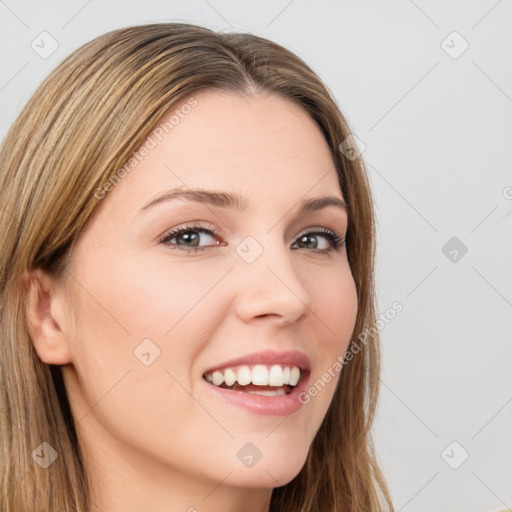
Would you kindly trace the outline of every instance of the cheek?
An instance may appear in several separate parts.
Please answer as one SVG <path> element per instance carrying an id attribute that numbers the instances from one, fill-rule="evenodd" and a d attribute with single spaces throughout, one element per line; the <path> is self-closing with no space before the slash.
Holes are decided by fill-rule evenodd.
<path id="1" fill-rule="evenodd" d="M 338 272 L 329 279 L 324 276 L 322 280 L 316 280 L 319 284 L 313 287 L 315 294 L 312 308 L 316 317 L 315 324 L 322 334 L 316 338 L 319 344 L 315 355 L 317 363 L 316 368 L 311 374 L 308 388 L 301 398 L 312 418 L 323 419 L 330 405 L 343 368 L 342 364 L 344 355 L 349 345 L 355 324 L 358 310 L 357 292 L 354 280 L 347 266 L 342 272 Z M 316 423 L 310 433 L 315 433 L 320 423 Z"/>
<path id="2" fill-rule="evenodd" d="M 91 268 L 102 268 L 103 279 L 98 278 L 84 267 L 81 280 L 87 285 L 77 292 L 82 294 L 85 310 L 80 312 L 82 317 L 96 318 L 98 327 L 109 332 L 128 335 L 134 340 L 148 338 L 161 339 L 165 336 L 187 317 L 196 315 L 195 310 L 202 300 L 223 274 L 223 269 L 199 264 L 194 265 L 184 261 L 174 262 L 160 258 L 157 262 L 149 258 L 144 259 L 119 257 L 116 263 L 103 263 L 99 261 L 97 265 L 91 265 Z M 109 257 L 109 261 L 115 261 L 116 257 Z"/>
<path id="3" fill-rule="evenodd" d="M 323 275 L 314 280 L 312 287 L 314 294 L 312 306 L 318 325 L 326 335 L 322 337 L 324 347 L 331 356 L 344 351 L 348 344 L 355 325 L 358 307 L 357 294 L 355 283 L 347 265 L 344 269 L 333 272 L 330 276 Z"/>
<path id="4" fill-rule="evenodd" d="M 215 303 L 216 293 L 208 293 L 224 273 L 221 268 L 218 272 L 196 271 L 181 272 L 177 265 L 131 264 L 127 261 L 120 261 L 119 265 L 103 265 L 103 272 L 95 275 L 108 275 L 108 279 L 98 279 L 84 267 L 77 279 L 83 284 L 76 287 L 76 329 L 72 334 L 76 341 L 74 345 L 74 363 L 78 381 L 71 377 L 67 383 L 78 420 L 84 420 L 83 427 L 93 431 L 96 421 L 117 437 L 143 449 L 155 450 L 154 456 L 159 457 L 159 452 L 185 459 L 188 443 L 176 447 L 172 440 L 195 434 L 191 424 L 201 425 L 208 421 L 203 410 L 195 405 L 189 392 L 194 386 L 194 361 L 223 317 Z"/>
<path id="5" fill-rule="evenodd" d="M 197 354 L 224 317 L 222 307 L 216 299 L 223 284 L 216 285 L 225 273 L 227 269 L 203 265 L 187 265 L 183 262 L 171 264 L 167 261 L 153 261 L 111 257 L 99 258 L 88 266 L 84 265 L 77 278 L 83 286 L 75 286 L 78 299 L 76 333 L 72 336 L 76 341 L 76 363 L 82 374 L 94 375 L 101 383 L 109 374 L 108 383 L 116 376 L 120 377 L 129 368 L 138 369 L 148 363 L 147 368 L 167 368 L 174 374 L 182 376 L 184 385 L 190 380 L 190 368 Z"/>

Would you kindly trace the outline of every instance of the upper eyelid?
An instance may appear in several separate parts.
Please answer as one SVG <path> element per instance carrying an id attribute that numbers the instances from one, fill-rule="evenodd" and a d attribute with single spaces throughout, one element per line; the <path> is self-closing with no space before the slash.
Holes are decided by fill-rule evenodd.
<path id="1" fill-rule="evenodd" d="M 183 225 L 179 225 L 175 228 L 167 230 L 163 236 L 173 233 L 189 230 L 205 231 L 209 231 L 213 234 L 221 236 L 224 235 L 223 230 L 217 228 L 212 225 L 204 226 L 200 224 L 186 223 Z M 317 225 L 313 225 L 313 226 L 305 228 L 300 232 L 298 236 L 302 233 L 308 232 L 316 230 L 327 230 L 332 232 L 337 235 L 336 229 L 332 229 L 325 226 Z"/>

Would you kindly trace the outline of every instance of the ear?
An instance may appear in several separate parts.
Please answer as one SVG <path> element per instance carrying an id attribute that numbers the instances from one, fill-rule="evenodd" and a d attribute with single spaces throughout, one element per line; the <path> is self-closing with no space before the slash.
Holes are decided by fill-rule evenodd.
<path id="1" fill-rule="evenodd" d="M 56 282 L 53 277 L 38 268 L 30 272 L 26 272 L 24 276 L 26 287 L 26 302 L 25 306 L 27 329 L 34 347 L 42 361 L 49 364 L 62 365 L 68 364 L 72 358 L 72 353 L 69 349 L 69 341 L 62 327 L 66 325 L 64 296 L 62 285 Z"/>

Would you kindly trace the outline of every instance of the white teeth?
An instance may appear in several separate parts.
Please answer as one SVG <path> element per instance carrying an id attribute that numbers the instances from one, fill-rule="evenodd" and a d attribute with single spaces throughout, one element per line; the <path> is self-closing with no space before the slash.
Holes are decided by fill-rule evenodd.
<path id="1" fill-rule="evenodd" d="M 298 383 L 300 376 L 300 372 L 299 368 L 295 367 L 293 367 L 290 372 L 290 380 L 289 384 L 292 386 L 294 386 Z"/>
<path id="2" fill-rule="evenodd" d="M 217 370 L 211 373 L 208 372 L 204 374 L 205 380 L 217 386 L 221 386 L 224 382 L 228 387 L 232 387 L 237 381 L 240 386 L 246 386 L 250 384 L 261 386 L 272 386 L 278 388 L 287 385 L 296 386 L 300 378 L 301 372 L 299 368 L 295 366 L 285 366 L 278 364 L 270 365 L 256 364 L 252 368 L 248 365 L 243 365 L 238 367 L 228 368 L 221 370 Z M 269 392 L 274 394 L 274 391 Z"/>
<path id="3" fill-rule="evenodd" d="M 250 366 L 243 366 L 238 369 L 237 376 L 237 380 L 239 384 L 243 386 L 247 385 L 251 382 L 252 378 L 252 373 L 249 367 Z"/>
<path id="4" fill-rule="evenodd" d="M 269 373 L 265 365 L 255 365 L 252 371 L 252 382 L 254 385 L 269 386 Z"/>
<path id="5" fill-rule="evenodd" d="M 213 384 L 217 386 L 221 385 L 224 381 L 224 376 L 223 372 L 218 371 L 214 371 L 212 375 L 212 380 Z"/>
<path id="6" fill-rule="evenodd" d="M 283 375 L 283 371 L 280 365 L 273 365 L 270 370 L 269 375 L 269 382 L 268 382 L 270 386 L 283 386 L 284 382 Z"/>
<path id="7" fill-rule="evenodd" d="M 237 375 L 233 370 L 229 368 L 225 370 L 224 375 L 224 379 L 227 386 L 232 386 L 235 382 L 237 379 Z"/>

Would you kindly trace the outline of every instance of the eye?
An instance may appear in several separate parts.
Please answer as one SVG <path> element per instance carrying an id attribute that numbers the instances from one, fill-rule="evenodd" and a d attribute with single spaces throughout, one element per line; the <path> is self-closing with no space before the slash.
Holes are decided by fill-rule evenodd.
<path id="1" fill-rule="evenodd" d="M 184 226 L 173 231 L 165 235 L 160 241 L 163 244 L 168 245 L 173 249 L 179 248 L 187 252 L 191 252 L 195 253 L 199 251 L 203 251 L 211 248 L 212 245 L 225 245 L 227 244 L 217 241 L 207 247 L 200 247 L 199 244 L 201 238 L 200 234 L 207 235 L 212 238 L 221 236 L 215 229 L 208 229 L 200 226 L 193 225 L 189 226 Z M 175 238 L 177 242 L 181 241 L 185 243 L 185 245 L 180 245 L 177 243 L 171 243 Z"/>
<path id="2" fill-rule="evenodd" d="M 211 244 L 204 246 L 200 246 L 201 238 L 219 238 L 220 234 L 217 230 L 195 225 L 188 225 L 179 228 L 168 233 L 160 239 L 160 243 L 170 246 L 173 250 L 178 249 L 187 252 L 195 253 L 211 249 L 216 246 L 225 246 L 226 242 L 215 241 Z M 298 237 L 294 245 L 298 243 L 304 248 L 312 248 L 316 252 L 325 253 L 334 250 L 340 252 L 345 243 L 345 238 L 325 228 L 320 228 L 305 232 Z M 317 237 L 327 240 L 327 247 L 319 247 Z"/>
<path id="3" fill-rule="evenodd" d="M 324 228 L 320 228 L 322 229 L 317 229 L 306 232 L 299 236 L 298 241 L 307 247 L 311 247 L 319 252 L 327 252 L 331 250 L 340 251 L 345 243 L 345 238 L 338 235 L 330 230 Z M 309 240 L 315 239 L 316 237 L 320 237 L 329 240 L 331 248 L 324 248 L 318 247 L 318 242 L 314 241 L 312 244 Z"/>

